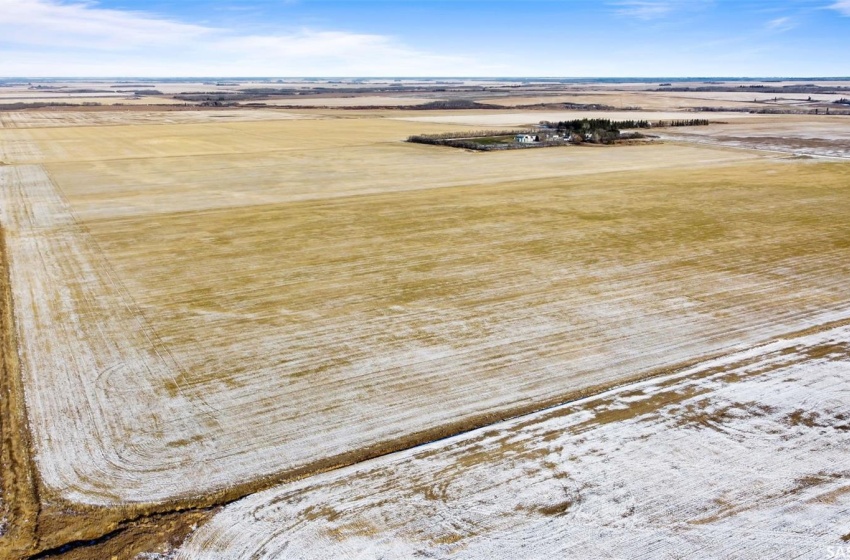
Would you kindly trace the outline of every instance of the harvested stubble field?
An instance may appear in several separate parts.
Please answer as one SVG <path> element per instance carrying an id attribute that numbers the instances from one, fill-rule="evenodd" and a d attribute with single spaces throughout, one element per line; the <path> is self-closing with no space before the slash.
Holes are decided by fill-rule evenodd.
<path id="1" fill-rule="evenodd" d="M 850 167 L 844 164 L 791 161 L 741 151 L 671 145 L 556 149 L 480 154 L 402 143 L 409 134 L 460 130 L 464 127 L 385 119 L 381 114 L 335 119 L 215 120 L 217 112 L 199 113 L 192 123 L 97 126 L 24 126 L 0 130 L 0 221 L 5 239 L 20 368 L 42 501 L 134 510 L 212 503 L 332 466 L 350 463 L 561 402 L 588 391 L 650 375 L 825 321 L 850 317 L 846 285 L 850 263 Z"/>
<path id="2" fill-rule="evenodd" d="M 682 92 L 605 90 L 595 91 L 590 90 L 568 94 L 559 93 L 518 96 L 480 98 L 479 101 L 509 107 L 538 104 L 570 103 L 587 104 L 603 104 L 620 108 L 633 107 L 640 107 L 642 111 L 690 110 L 709 106 L 759 110 L 768 107 L 810 107 L 812 102 L 831 102 L 840 98 L 841 94 L 760 93 L 756 91 L 736 92 Z"/>
<path id="3" fill-rule="evenodd" d="M 704 127 L 694 127 L 680 130 L 670 129 L 654 132 L 667 139 L 691 143 L 770 151 L 810 156 L 824 156 L 832 158 L 850 159 L 850 117 L 821 115 L 817 118 L 794 116 L 766 116 L 745 118 L 729 123 L 717 123 Z"/>
<path id="4" fill-rule="evenodd" d="M 845 456 L 850 440 L 850 329 L 846 323 L 823 332 L 782 338 L 765 345 L 706 362 L 679 373 L 636 384 L 539 413 L 260 493 L 229 505 L 189 539 L 176 558 L 180 560 L 272 559 L 477 558 L 571 559 L 604 558 L 657 559 L 661 558 L 822 559 L 845 549 L 850 538 L 850 473 Z"/>
<path id="5" fill-rule="evenodd" d="M 113 125 L 157 125 L 207 123 L 237 121 L 237 122 L 279 120 L 309 118 L 314 119 L 319 117 L 315 115 L 261 109 L 243 110 L 223 109 L 214 111 L 189 108 L 165 112 L 152 110 L 148 107 L 103 110 L 98 107 L 83 111 L 76 107 L 51 110 L 8 112 L 0 112 L 0 129 L 9 129 L 99 127 Z"/>

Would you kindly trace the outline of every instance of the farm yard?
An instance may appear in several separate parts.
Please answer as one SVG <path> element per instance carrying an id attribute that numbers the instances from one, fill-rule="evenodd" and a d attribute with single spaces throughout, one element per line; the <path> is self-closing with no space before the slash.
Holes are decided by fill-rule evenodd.
<path id="1" fill-rule="evenodd" d="M 769 137 L 771 128 L 796 127 L 840 144 L 847 119 L 711 113 L 712 125 L 670 130 L 666 142 L 570 150 L 512 150 L 475 153 L 404 142 L 410 135 L 461 133 L 472 126 L 525 128 L 546 119 L 556 123 L 590 116 L 548 111 L 438 111 L 423 117 L 411 110 L 175 110 L 0 112 L 0 229 L 2 233 L 3 455 L 0 545 L 21 558 L 46 551 L 70 559 L 158 553 L 164 558 L 327 557 L 375 558 L 381 555 L 490 558 L 496 549 L 511 556 L 616 557 L 627 539 L 647 559 L 690 549 L 723 558 L 736 542 L 741 557 L 816 557 L 850 539 L 846 468 L 849 377 L 850 167 L 836 150 L 768 151 L 761 145 L 730 145 L 724 137 Z M 693 119 L 669 112 L 627 112 L 628 119 Z"/>
<path id="2" fill-rule="evenodd" d="M 708 126 L 709 120 L 656 121 L 654 124 L 648 121 L 612 121 L 608 119 L 585 119 L 552 123 L 544 121 L 533 128 L 526 130 L 502 130 L 453 132 L 438 134 L 421 134 L 409 136 L 406 141 L 420 144 L 444 146 L 480 151 L 562 146 L 588 143 L 609 145 L 626 143 L 656 137 L 645 135 L 633 130 L 657 127 Z M 621 132 L 621 129 L 632 129 L 632 132 Z"/>

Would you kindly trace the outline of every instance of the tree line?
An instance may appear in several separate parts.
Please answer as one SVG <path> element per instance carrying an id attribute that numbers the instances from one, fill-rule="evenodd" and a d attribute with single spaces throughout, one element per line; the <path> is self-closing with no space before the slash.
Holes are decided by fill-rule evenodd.
<path id="1" fill-rule="evenodd" d="M 584 118 L 552 123 L 544 121 L 540 124 L 554 130 L 561 134 L 570 134 L 574 133 L 581 134 L 593 131 L 603 131 L 617 134 L 622 129 L 646 129 L 660 127 L 704 126 L 710 123 L 705 119 L 689 119 L 665 121 L 630 120 L 614 121 L 607 119 L 588 119 Z"/>
<path id="2" fill-rule="evenodd" d="M 463 139 L 491 137 L 506 136 L 514 136 L 520 134 L 536 134 L 531 130 L 477 130 L 473 131 L 452 132 L 433 134 L 421 134 L 408 137 L 407 141 L 410 142 L 435 144 L 440 140 Z"/>

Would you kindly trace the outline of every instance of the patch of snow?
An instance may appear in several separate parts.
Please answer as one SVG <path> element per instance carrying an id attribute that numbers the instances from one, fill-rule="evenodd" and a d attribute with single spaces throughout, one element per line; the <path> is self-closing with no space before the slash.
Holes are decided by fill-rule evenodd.
<path id="1" fill-rule="evenodd" d="M 700 364 L 678 374 L 628 386 L 553 409 L 259 493 L 228 506 L 187 541 L 176 558 L 183 560 L 254 558 L 510 558 L 824 558 L 849 534 L 850 474 L 846 460 L 850 447 L 850 352 L 834 352 L 822 358 L 820 349 L 850 345 L 850 326 L 841 326 L 824 332 L 781 340 Z M 638 407 L 611 422 L 605 418 L 604 402 Z M 634 400 L 638 388 L 649 398 Z"/>

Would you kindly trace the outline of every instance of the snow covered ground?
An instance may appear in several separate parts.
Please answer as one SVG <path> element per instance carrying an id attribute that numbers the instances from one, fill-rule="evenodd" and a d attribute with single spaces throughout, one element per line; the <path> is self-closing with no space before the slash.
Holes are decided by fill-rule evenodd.
<path id="1" fill-rule="evenodd" d="M 714 124 L 707 126 L 672 128 L 652 132 L 664 139 L 691 143 L 803 155 L 845 159 L 850 158 L 850 119 L 846 116 L 807 116 L 783 115 L 781 116 L 753 116 L 735 121 Z M 707 117 L 714 121 L 720 117 Z"/>
<path id="2" fill-rule="evenodd" d="M 233 503 L 196 532 L 177 556 L 180 560 L 255 558 L 326 558 L 349 559 L 407 558 L 539 559 L 554 558 L 831 558 L 848 549 L 850 534 L 850 327 L 846 323 L 824 331 L 785 338 L 706 362 L 669 376 L 628 386 L 556 408 L 276 488 Z"/>

